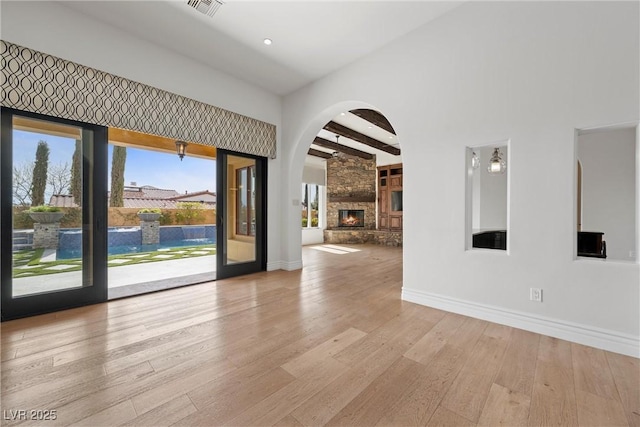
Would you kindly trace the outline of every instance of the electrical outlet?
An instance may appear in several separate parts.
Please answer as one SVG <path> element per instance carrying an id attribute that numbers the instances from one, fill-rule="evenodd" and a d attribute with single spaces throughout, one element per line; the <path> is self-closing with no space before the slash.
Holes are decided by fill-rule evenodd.
<path id="1" fill-rule="evenodd" d="M 540 288 L 530 288 L 530 300 L 533 301 L 538 302 L 542 302 L 542 289 Z"/>

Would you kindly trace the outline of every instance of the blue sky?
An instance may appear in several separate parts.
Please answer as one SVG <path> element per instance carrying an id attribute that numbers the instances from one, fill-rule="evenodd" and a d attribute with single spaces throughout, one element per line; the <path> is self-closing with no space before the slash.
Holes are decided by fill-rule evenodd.
<path id="1" fill-rule="evenodd" d="M 174 189 L 180 193 L 201 191 L 208 190 L 212 192 L 216 192 L 216 169 L 215 160 L 211 160 L 189 157 L 187 148 L 187 154 L 181 162 L 177 154 L 164 153 L 147 150 L 135 149 L 128 146 L 125 167 L 125 185 L 130 185 L 134 181 L 138 186 L 149 185 L 165 189 Z M 111 164 L 113 146 L 109 144 L 109 182 L 110 184 Z"/>
<path id="2" fill-rule="evenodd" d="M 132 148 L 128 147 L 125 168 L 125 186 L 135 182 L 140 186 L 149 185 L 165 189 L 173 189 L 181 193 L 207 190 L 216 192 L 216 169 L 215 160 L 208 160 L 197 158 L 187 156 L 181 161 L 175 153 L 171 154 Z M 26 162 L 34 162 L 37 144 L 41 140 L 47 141 L 50 149 L 49 165 L 68 162 L 70 166 L 76 142 L 72 139 L 15 130 L 13 135 L 14 141 L 14 165 L 17 166 Z M 108 178 L 110 187 L 111 161 L 113 146 L 109 144 L 109 165 Z"/>

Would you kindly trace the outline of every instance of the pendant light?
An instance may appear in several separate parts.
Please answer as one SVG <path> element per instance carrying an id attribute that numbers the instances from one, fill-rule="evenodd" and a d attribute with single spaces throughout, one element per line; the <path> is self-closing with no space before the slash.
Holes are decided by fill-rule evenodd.
<path id="1" fill-rule="evenodd" d="M 503 159 L 499 148 L 494 148 L 494 151 L 488 165 L 488 173 L 495 175 L 500 174 L 504 174 L 506 170 L 506 163 Z"/>
<path id="2" fill-rule="evenodd" d="M 473 169 L 478 169 L 478 168 L 480 165 L 480 160 L 478 156 L 475 151 L 471 153 L 473 154 L 472 155 L 471 164 Z"/>
<path id="3" fill-rule="evenodd" d="M 182 141 L 176 141 L 176 147 L 177 153 L 181 161 L 182 161 L 186 153 L 186 146 L 188 145 L 186 142 Z"/>

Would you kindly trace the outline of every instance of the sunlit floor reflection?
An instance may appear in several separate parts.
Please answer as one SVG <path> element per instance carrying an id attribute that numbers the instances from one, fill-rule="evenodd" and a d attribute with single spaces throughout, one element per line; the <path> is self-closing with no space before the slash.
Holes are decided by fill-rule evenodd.
<path id="1" fill-rule="evenodd" d="M 309 248 L 317 250 L 337 254 L 341 254 L 341 255 L 360 251 L 360 249 L 350 248 L 348 247 L 329 244 L 323 244 L 325 245 L 312 246 Z"/>

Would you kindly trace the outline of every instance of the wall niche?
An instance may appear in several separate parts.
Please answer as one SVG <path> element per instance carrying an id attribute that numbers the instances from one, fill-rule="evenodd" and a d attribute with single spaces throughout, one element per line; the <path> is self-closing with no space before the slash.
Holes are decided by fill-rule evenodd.
<path id="1" fill-rule="evenodd" d="M 466 148 L 466 170 L 467 174 L 466 197 L 466 249 L 476 249 L 507 250 L 508 214 L 508 201 L 509 173 L 508 160 L 509 150 L 508 141 L 501 141 L 486 145 Z"/>
<path id="2" fill-rule="evenodd" d="M 575 256 L 580 257 L 637 262 L 637 212 L 638 148 L 637 124 L 624 125 L 576 130 L 575 163 L 575 218 L 577 235 Z"/>

